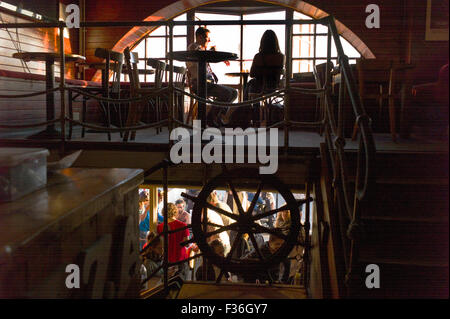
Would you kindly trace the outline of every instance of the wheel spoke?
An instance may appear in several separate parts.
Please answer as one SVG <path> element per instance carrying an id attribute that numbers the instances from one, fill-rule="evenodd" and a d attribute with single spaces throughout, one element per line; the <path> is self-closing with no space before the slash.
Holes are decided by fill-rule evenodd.
<path id="1" fill-rule="evenodd" d="M 281 211 L 288 210 L 288 204 L 284 205 L 279 208 L 272 210 L 269 211 L 261 214 L 256 215 L 252 218 L 254 221 L 259 220 L 266 217 L 270 216 L 277 213 Z"/>
<path id="2" fill-rule="evenodd" d="M 251 240 L 255 250 L 257 254 L 261 261 L 265 261 L 263 260 L 265 259 L 261 252 L 257 243 L 256 238 L 255 238 L 253 233 L 249 233 L 249 236 Z"/>
<path id="3" fill-rule="evenodd" d="M 237 192 L 231 180 L 229 178 L 227 181 L 232 192 L 234 200 L 236 204 L 240 215 L 244 215 L 244 211 L 242 207 L 242 204 L 240 200 Z"/>
<path id="4" fill-rule="evenodd" d="M 267 273 L 269 284 L 273 284 L 273 279 L 269 269 L 266 270 Z"/>
<path id="5" fill-rule="evenodd" d="M 232 255 L 238 244 L 240 240 L 242 233 L 240 232 L 238 232 L 233 243 L 229 253 L 228 254 L 225 259 L 226 263 L 227 262 L 232 259 Z M 222 268 L 220 273 L 216 281 L 216 283 L 219 283 L 221 280 L 225 272 L 226 271 Z"/>
<path id="6" fill-rule="evenodd" d="M 184 241 L 180 243 L 180 246 L 184 246 L 195 242 L 194 238 L 191 238 L 191 239 Z"/>
<path id="7" fill-rule="evenodd" d="M 234 229 L 239 224 L 235 223 L 233 223 L 227 226 L 218 226 L 221 227 L 220 229 L 212 231 L 213 232 L 206 232 L 205 235 L 206 238 L 223 232 L 226 231 Z"/>
<path id="8" fill-rule="evenodd" d="M 268 228 L 254 223 L 253 225 L 255 228 L 255 233 L 267 233 L 272 234 L 286 241 L 287 241 L 288 237 L 288 236 L 279 231 L 275 228 L 275 229 Z"/>
<path id="9" fill-rule="evenodd" d="M 261 182 L 258 187 L 253 199 L 248 210 L 247 214 L 249 214 L 251 215 L 256 205 L 256 203 L 259 197 L 261 191 L 263 187 L 263 182 Z"/>
<path id="10" fill-rule="evenodd" d="M 219 227 L 220 229 L 220 227 L 224 227 L 224 225 L 214 224 L 216 223 L 207 222 L 206 224 L 209 226 L 215 227 Z"/>
<path id="11" fill-rule="evenodd" d="M 253 217 L 254 222 L 255 221 L 269 216 L 284 210 L 289 210 L 289 208 L 288 204 L 286 204 L 276 209 L 266 212 L 262 214 L 259 214 Z M 311 197 L 307 199 L 296 200 L 297 204 L 299 206 L 300 206 L 304 204 L 313 200 Z"/>
<path id="12" fill-rule="evenodd" d="M 220 214 L 222 214 L 236 221 L 237 221 L 239 217 L 236 215 L 232 213 L 230 213 L 205 201 L 201 200 L 197 197 L 192 196 L 184 193 L 181 193 L 181 197 L 182 196 L 193 201 L 194 203 L 198 203 L 205 206 L 205 207 L 210 209 Z"/>

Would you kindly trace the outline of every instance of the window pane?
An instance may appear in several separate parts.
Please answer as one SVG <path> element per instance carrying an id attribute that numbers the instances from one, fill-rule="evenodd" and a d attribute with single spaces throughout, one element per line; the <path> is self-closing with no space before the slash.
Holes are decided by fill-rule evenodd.
<path id="1" fill-rule="evenodd" d="M 293 27 L 293 34 L 310 34 L 314 33 L 314 24 L 294 24 Z"/>
<path id="2" fill-rule="evenodd" d="M 226 73 L 235 72 L 240 72 L 240 65 L 239 61 L 230 61 L 230 66 L 228 67 L 223 63 L 218 63 L 211 65 L 216 75 L 218 76 L 220 85 L 221 84 L 238 84 L 240 83 L 240 79 L 239 77 L 231 76 L 226 75 Z M 221 76 L 218 75 L 221 74 Z"/>
<path id="3" fill-rule="evenodd" d="M 295 20 L 307 20 L 312 19 L 311 17 L 297 11 L 294 11 L 293 16 Z"/>
<path id="4" fill-rule="evenodd" d="M 293 53 L 292 55 L 294 58 L 299 57 L 314 57 L 314 37 L 312 36 L 294 36 L 293 39 Z"/>
<path id="5" fill-rule="evenodd" d="M 319 33 L 328 33 L 328 27 L 324 25 L 320 24 L 317 24 L 317 27 L 316 32 Z"/>
<path id="6" fill-rule="evenodd" d="M 187 26 L 175 26 L 173 30 L 174 35 L 186 35 L 187 33 Z M 175 21 L 186 21 L 186 14 L 183 14 L 173 19 Z"/>
<path id="7" fill-rule="evenodd" d="M 264 32 L 269 29 L 273 30 L 276 33 L 281 52 L 284 53 L 285 51 L 285 25 L 248 25 L 244 27 L 244 36 L 243 45 L 244 59 L 252 59 L 257 52 L 258 54 L 261 38 Z M 252 14 L 244 15 L 243 18 L 245 20 L 285 20 L 285 11 L 278 11 L 276 12 L 265 13 L 257 14 Z"/>
<path id="8" fill-rule="evenodd" d="M 166 27 L 164 26 L 160 26 L 162 27 L 159 27 L 150 33 L 150 35 L 155 36 L 165 36 L 166 34 Z"/>
<path id="9" fill-rule="evenodd" d="M 312 72 L 313 70 L 313 61 L 311 60 L 294 60 L 292 64 L 292 71 L 293 73 L 306 72 Z"/>
<path id="10" fill-rule="evenodd" d="M 173 51 L 183 51 L 187 50 L 187 38 L 185 37 L 178 37 L 173 39 Z"/>
<path id="11" fill-rule="evenodd" d="M 145 57 L 145 39 L 144 39 L 131 51 L 136 52 L 137 52 L 139 57 Z"/>
<path id="12" fill-rule="evenodd" d="M 327 36 L 317 36 L 316 39 L 317 46 L 316 49 L 316 56 L 319 57 L 326 58 L 327 56 Z M 331 40 L 331 57 L 336 57 L 336 50 L 335 45 L 333 40 Z"/>
<path id="13" fill-rule="evenodd" d="M 165 38 L 148 38 L 147 43 L 147 53 L 148 57 L 157 58 L 161 58 L 165 57 L 166 53 L 166 47 L 165 49 L 166 42 Z"/>
<path id="14" fill-rule="evenodd" d="M 293 26 L 293 32 L 294 34 L 303 33 L 313 33 L 314 29 L 313 30 L 314 26 L 313 24 L 309 25 L 305 25 L 295 24 Z M 296 11 L 294 11 L 293 18 L 295 20 L 312 20 L 312 18 L 306 15 Z"/>
<path id="15" fill-rule="evenodd" d="M 360 53 L 346 40 L 341 36 L 340 38 L 343 48 L 345 54 L 349 57 L 360 57 Z"/>
<path id="16" fill-rule="evenodd" d="M 243 64 L 243 71 L 247 71 L 249 72 L 251 68 L 252 62 L 252 60 L 248 61 L 244 61 Z"/>

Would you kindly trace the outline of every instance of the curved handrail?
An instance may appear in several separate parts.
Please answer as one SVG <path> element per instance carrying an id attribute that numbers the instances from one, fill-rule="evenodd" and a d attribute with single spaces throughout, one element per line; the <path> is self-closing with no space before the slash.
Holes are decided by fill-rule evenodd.
<path id="1" fill-rule="evenodd" d="M 331 103 L 326 93 L 326 120 L 325 124 L 328 128 L 325 135 L 332 159 L 333 181 L 336 191 L 340 193 L 344 201 L 343 205 L 346 215 L 350 221 L 349 225 L 342 225 L 348 227 L 346 235 L 351 241 L 350 255 L 348 257 L 344 244 L 344 259 L 347 266 L 346 281 L 349 286 L 357 275 L 354 271 L 358 256 L 359 239 L 360 231 L 359 227 L 361 219 L 362 211 L 368 200 L 367 194 L 373 189 L 375 177 L 374 173 L 376 148 L 372 132 L 370 119 L 366 112 L 363 104 L 358 92 L 354 78 L 349 65 L 348 58 L 344 53 L 337 30 L 333 16 L 328 16 L 329 35 L 333 38 L 337 51 L 342 78 L 345 83 L 355 117 L 357 125 L 361 133 L 358 150 L 354 198 L 353 205 L 350 201 L 350 193 L 347 187 L 346 163 L 344 150 L 345 144 L 345 140 L 343 133 L 341 95 L 343 90 L 340 90 L 340 94 L 338 114 L 338 123 L 336 122 L 333 112 L 330 108 Z M 327 80 L 324 86 L 328 90 L 329 80 L 328 75 Z M 334 143 L 331 140 L 331 133 L 335 136 Z"/>

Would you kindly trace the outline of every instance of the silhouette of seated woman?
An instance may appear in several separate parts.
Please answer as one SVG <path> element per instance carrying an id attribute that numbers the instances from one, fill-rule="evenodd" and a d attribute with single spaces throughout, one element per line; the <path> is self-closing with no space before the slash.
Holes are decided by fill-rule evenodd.
<path id="1" fill-rule="evenodd" d="M 273 30 L 266 30 L 261 38 L 259 52 L 254 56 L 250 72 L 250 77 L 253 77 L 248 83 L 244 92 L 244 100 L 249 100 L 249 93 L 259 93 L 263 94 L 272 92 L 278 88 L 279 80 L 284 68 L 285 56 L 281 53 L 277 37 Z M 247 115 L 246 117 L 240 112 L 233 113 L 233 121 L 245 118 L 249 120 L 251 115 L 248 107 L 246 111 Z"/>

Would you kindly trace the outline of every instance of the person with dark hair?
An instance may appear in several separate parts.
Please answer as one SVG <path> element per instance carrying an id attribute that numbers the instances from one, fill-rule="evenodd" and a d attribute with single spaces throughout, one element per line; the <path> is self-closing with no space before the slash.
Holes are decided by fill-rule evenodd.
<path id="1" fill-rule="evenodd" d="M 250 72 L 250 76 L 253 78 L 248 85 L 248 89 L 250 93 L 258 93 L 264 90 L 268 91 L 276 89 L 283 70 L 285 59 L 284 55 L 281 53 L 277 37 L 273 30 L 266 30 L 261 39 L 259 51 L 254 57 Z"/>
<path id="2" fill-rule="evenodd" d="M 175 201 L 175 205 L 177 208 L 178 213 L 177 216 L 177 220 L 178 220 L 185 223 L 185 224 L 190 225 L 191 223 L 191 215 L 185 210 L 186 202 L 182 199 L 181 198 Z"/>
<path id="3" fill-rule="evenodd" d="M 249 100 L 249 93 L 258 93 L 265 94 L 273 92 L 278 88 L 281 75 L 282 75 L 285 61 L 285 56 L 281 53 L 277 37 L 273 30 L 266 30 L 263 35 L 260 42 L 259 52 L 254 56 L 250 72 L 250 76 L 252 78 L 247 85 L 244 92 L 244 100 Z M 254 104 L 252 108 L 258 108 L 258 104 Z M 256 115 L 259 112 L 255 112 Z M 242 117 L 244 115 L 238 115 Z M 233 116 L 234 119 L 237 116 Z"/>
<path id="4" fill-rule="evenodd" d="M 176 219 L 186 224 L 186 225 L 190 225 L 191 223 L 191 214 L 185 210 L 186 204 L 186 202 L 181 198 L 175 201 L 175 205 L 178 211 Z M 191 229 L 189 229 L 190 237 L 192 236 L 192 232 Z"/>
<path id="5" fill-rule="evenodd" d="M 283 272 L 281 272 L 281 264 L 276 264 L 269 268 L 269 269 L 257 271 L 253 269 L 249 269 L 245 271 L 242 275 L 244 282 L 249 283 L 254 283 L 257 281 L 264 283 L 270 279 L 274 282 L 282 282 L 285 280 Z M 284 240 L 280 238 L 273 234 L 269 234 L 269 241 L 265 243 L 262 247 L 259 247 L 260 253 L 262 254 L 263 258 L 267 258 L 274 253 L 284 244 Z M 254 247 L 248 254 L 241 258 L 241 260 L 259 260 L 259 255 Z"/>
<path id="6" fill-rule="evenodd" d="M 146 236 L 150 229 L 149 207 L 149 196 L 147 192 L 145 191 L 140 191 L 139 196 L 139 219 L 140 241 L 140 248 L 141 250 L 146 241 Z"/>
<path id="7" fill-rule="evenodd" d="M 232 103 L 237 97 L 237 91 L 230 87 L 217 84 L 218 80 L 217 76 L 213 73 L 209 64 L 207 64 L 207 96 L 215 98 L 215 100 L 221 102 Z M 206 50 L 210 41 L 210 32 L 207 28 L 199 27 L 196 31 L 195 35 L 196 41 L 188 46 L 188 50 Z M 194 92 L 197 92 L 198 62 L 185 62 L 188 69 L 188 74 L 191 85 Z M 207 116 L 209 123 L 218 126 L 219 124 L 223 124 L 220 116 L 220 109 L 212 107 Z M 215 47 L 211 47 L 210 50 L 215 50 Z M 229 61 L 225 61 L 226 64 L 229 65 Z"/>
<path id="8" fill-rule="evenodd" d="M 205 257 L 203 260 L 206 264 L 206 278 L 203 269 L 203 264 L 197 269 L 196 274 L 196 280 L 201 281 L 216 281 L 216 280 L 220 274 L 221 270 L 217 266 L 212 264 Z M 216 255 L 223 257 L 225 257 L 225 247 L 220 239 L 215 239 L 209 244 L 213 250 Z M 221 281 L 230 281 L 231 277 L 229 273 L 225 272 L 223 277 L 222 277 Z"/>
<path id="9" fill-rule="evenodd" d="M 163 263 L 163 240 L 162 236 L 150 231 L 147 237 L 147 241 L 143 249 L 140 253 L 141 261 L 142 259 L 141 274 L 141 278 L 143 281 L 152 275 L 161 281 L 164 271 L 165 270 L 161 267 Z M 168 268 L 168 272 L 169 278 L 175 275 L 177 269 L 176 265 Z M 148 284 L 143 287 L 149 288 Z"/>

